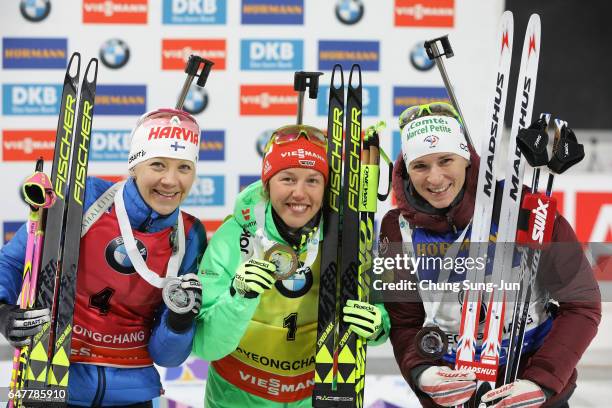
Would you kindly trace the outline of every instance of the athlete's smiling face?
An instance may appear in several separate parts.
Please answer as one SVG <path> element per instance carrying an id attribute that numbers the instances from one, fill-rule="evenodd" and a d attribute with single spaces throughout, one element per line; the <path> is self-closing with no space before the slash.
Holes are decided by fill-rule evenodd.
<path id="1" fill-rule="evenodd" d="M 408 174 L 413 185 L 418 194 L 431 204 L 435 208 L 442 209 L 448 207 L 458 195 L 465 182 L 466 169 L 469 163 L 465 158 L 453 153 L 433 153 L 414 160 L 408 166 Z"/>
<path id="2" fill-rule="evenodd" d="M 132 173 L 139 191 L 144 200 L 152 209 L 160 214 L 165 215 L 171 214 L 184 200 L 188 195 L 194 181 L 195 175 L 195 165 L 192 161 L 168 158 L 158 157 L 150 159 L 138 164 L 133 168 Z"/>
<path id="3" fill-rule="evenodd" d="M 299 228 L 303 226 L 314 217 L 321 208 L 322 204 L 325 184 L 324 178 L 322 174 L 316 170 L 301 168 L 290 168 L 281 171 L 270 178 L 268 184 L 270 200 L 275 211 L 288 226 L 292 228 Z"/>

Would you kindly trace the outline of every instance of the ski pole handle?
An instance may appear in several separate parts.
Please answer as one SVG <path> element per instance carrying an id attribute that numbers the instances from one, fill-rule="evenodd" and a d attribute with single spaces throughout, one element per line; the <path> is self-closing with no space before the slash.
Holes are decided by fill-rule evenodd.
<path id="1" fill-rule="evenodd" d="M 294 75 L 294 90 L 298 92 L 297 121 L 297 125 L 302 124 L 303 114 L 303 106 L 304 96 L 306 89 L 309 89 L 309 99 L 316 99 L 318 94 L 319 76 L 323 74 L 322 72 L 316 72 L 296 71 Z"/>
<path id="2" fill-rule="evenodd" d="M 187 75 L 181 91 L 175 108 L 178 110 L 182 110 L 186 97 L 193 81 L 196 76 L 198 77 L 196 84 L 200 87 L 204 87 L 211 70 L 214 62 L 211 61 L 192 54 L 189 58 L 186 65 L 185 72 Z M 203 68 L 200 70 L 200 65 Z"/>
<path id="3" fill-rule="evenodd" d="M 454 54 L 447 35 L 430 40 L 424 42 L 424 47 L 429 58 L 429 59 L 434 61 L 439 71 L 452 104 L 459 114 L 463 122 L 463 126 L 467 143 L 471 146 L 473 145 L 467 126 L 465 118 L 461 110 L 452 85 L 449 78 L 443 61 L 442 56 L 445 56 L 450 59 Z M 442 53 L 438 47 L 438 41 L 442 46 L 443 51 Z"/>

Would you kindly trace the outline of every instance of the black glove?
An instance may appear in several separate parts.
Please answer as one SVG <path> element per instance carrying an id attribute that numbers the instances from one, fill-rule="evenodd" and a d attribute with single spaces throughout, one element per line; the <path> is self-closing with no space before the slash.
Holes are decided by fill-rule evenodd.
<path id="1" fill-rule="evenodd" d="M 30 309 L 28 310 L 20 309 L 18 305 L 12 305 L 0 303 L 0 331 L 11 345 L 16 348 L 19 348 L 30 344 L 32 336 L 36 334 L 42 330 L 42 325 L 50 321 L 50 313 L 49 309 Z"/>
<path id="2" fill-rule="evenodd" d="M 202 303 L 202 286 L 200 281 L 196 274 L 191 273 L 180 276 L 175 279 L 169 280 L 164 288 L 163 297 L 165 303 L 169 310 L 167 321 L 168 326 L 175 332 L 180 333 L 187 331 L 191 326 L 193 321 L 198 314 Z"/>

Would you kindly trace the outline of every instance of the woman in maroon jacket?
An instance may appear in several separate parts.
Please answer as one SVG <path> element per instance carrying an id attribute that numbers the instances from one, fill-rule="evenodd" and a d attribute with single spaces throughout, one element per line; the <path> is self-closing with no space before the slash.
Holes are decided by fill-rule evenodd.
<path id="1" fill-rule="evenodd" d="M 461 243 L 469 233 L 474 206 L 480 158 L 472 149 L 468 149 L 459 117 L 450 105 L 437 103 L 407 109 L 400 119 L 402 154 L 395 163 L 392 185 L 398 206 L 383 217 L 380 235 L 380 257 L 394 257 L 402 252 L 402 242 L 412 242 L 414 250 L 432 245 Z M 596 333 L 601 315 L 600 293 L 593 272 L 582 251 L 573 230 L 564 217 L 557 213 L 553 229 L 553 240 L 557 246 L 542 254 L 539 273 L 533 290 L 523 352 L 518 371 L 518 380 L 503 388 L 492 391 L 496 398 L 503 397 L 496 407 L 565 407 L 576 383 L 576 365 Z M 433 308 L 423 293 L 412 291 L 413 301 L 405 298 L 392 300 L 388 296 L 385 304 L 391 319 L 391 340 L 397 362 L 404 377 L 424 407 L 451 406 L 463 403 L 473 397 L 476 388 L 475 373 L 453 369 L 461 315 L 462 294 L 453 294 Z M 450 348 L 443 356 L 434 360 L 421 356 L 414 341 L 426 321 L 434 321 L 446 335 Z M 422 269 L 413 275 L 396 266 L 393 274 L 396 281 L 407 279 L 417 283 L 423 280 L 445 281 L 450 284 L 463 281 L 464 276 L 454 271 L 428 270 Z M 497 384 L 502 384 L 505 367 L 500 367 Z M 496 235 L 495 207 L 491 233 Z M 555 300 L 556 310 L 551 309 L 551 299 Z M 505 364 L 505 353 L 501 353 L 501 364 Z"/>

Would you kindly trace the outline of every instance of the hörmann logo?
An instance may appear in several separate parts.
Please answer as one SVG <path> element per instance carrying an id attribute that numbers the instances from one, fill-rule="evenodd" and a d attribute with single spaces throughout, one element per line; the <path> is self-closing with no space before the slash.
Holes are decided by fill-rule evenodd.
<path id="1" fill-rule="evenodd" d="M 83 23 L 121 24 L 147 24 L 148 0 L 83 0 Z"/>
<path id="2" fill-rule="evenodd" d="M 211 60 L 215 63 L 214 70 L 224 70 L 226 67 L 226 39 L 208 39 L 204 40 L 196 39 L 162 39 L 162 70 L 184 70 L 186 62 L 191 54 L 195 54 L 203 58 Z"/>
<path id="3" fill-rule="evenodd" d="M 443 87 L 415 87 L 393 86 L 393 115 L 398 116 L 407 108 L 411 106 L 420 105 L 440 101 L 450 103 L 450 101 L 446 89 Z"/>
<path id="4" fill-rule="evenodd" d="M 299 25 L 303 24 L 304 16 L 304 4 L 303 0 L 243 0 L 241 11 L 241 24 L 295 24 Z"/>
<path id="5" fill-rule="evenodd" d="M 162 20 L 163 24 L 203 24 L 226 24 L 226 0 L 164 0 L 163 5 L 163 15 Z"/>
<path id="6" fill-rule="evenodd" d="M 344 69 L 350 69 L 350 65 L 354 63 L 359 63 L 361 67 L 362 71 L 378 71 L 380 60 L 380 45 L 379 41 L 350 41 L 320 40 L 318 54 L 319 58 L 318 67 L 319 70 L 332 70 L 336 63 L 342 64 Z"/>
<path id="7" fill-rule="evenodd" d="M 67 38 L 12 38 L 6 37 L 2 39 L 2 63 L 4 69 L 61 69 L 66 68 L 67 62 Z"/>
<path id="8" fill-rule="evenodd" d="M 295 115 L 297 111 L 297 96 L 291 85 L 241 85 L 240 92 L 240 115 Z"/>
<path id="9" fill-rule="evenodd" d="M 341 183 L 342 150 L 343 130 L 343 110 L 334 106 L 333 113 L 332 142 L 331 159 L 330 185 L 329 204 L 332 209 L 336 212 L 339 212 L 339 199 Z"/>
<path id="10" fill-rule="evenodd" d="M 68 174 L 70 154 L 73 136 L 73 129 L 75 117 L 75 108 L 76 100 L 73 95 L 68 94 L 66 97 L 65 106 L 65 113 L 63 119 L 62 133 L 59 151 L 57 173 L 54 189 L 58 197 L 65 199 L 64 194 L 65 186 Z"/>
<path id="11" fill-rule="evenodd" d="M 493 184 L 494 180 L 493 175 L 494 155 L 496 146 L 496 142 L 499 126 L 499 120 L 500 106 L 502 95 L 502 88 L 504 80 L 504 76 L 502 73 L 498 73 L 497 80 L 496 95 L 494 101 L 494 110 L 492 118 L 488 148 L 489 153 L 486 158 L 485 179 L 484 193 L 491 198 Z"/>
<path id="12" fill-rule="evenodd" d="M 147 92 L 146 85 L 98 85 L 96 88 L 95 105 L 96 115 L 140 115 L 146 112 L 146 96 Z"/>
<path id="13" fill-rule="evenodd" d="M 360 147 L 361 139 L 361 125 L 360 121 L 361 111 L 355 108 L 353 108 L 351 112 L 351 122 L 350 131 L 351 141 L 348 146 L 352 146 L 349 152 L 350 157 L 349 162 L 350 169 L 349 176 L 348 203 L 349 208 L 357 212 L 359 207 L 358 203 L 359 187 L 359 172 L 360 156 L 357 151 Z"/>
<path id="14" fill-rule="evenodd" d="M 440 27 L 453 27 L 455 10 L 454 7 L 454 0 L 395 0 L 394 14 L 395 20 L 395 26 Z"/>

